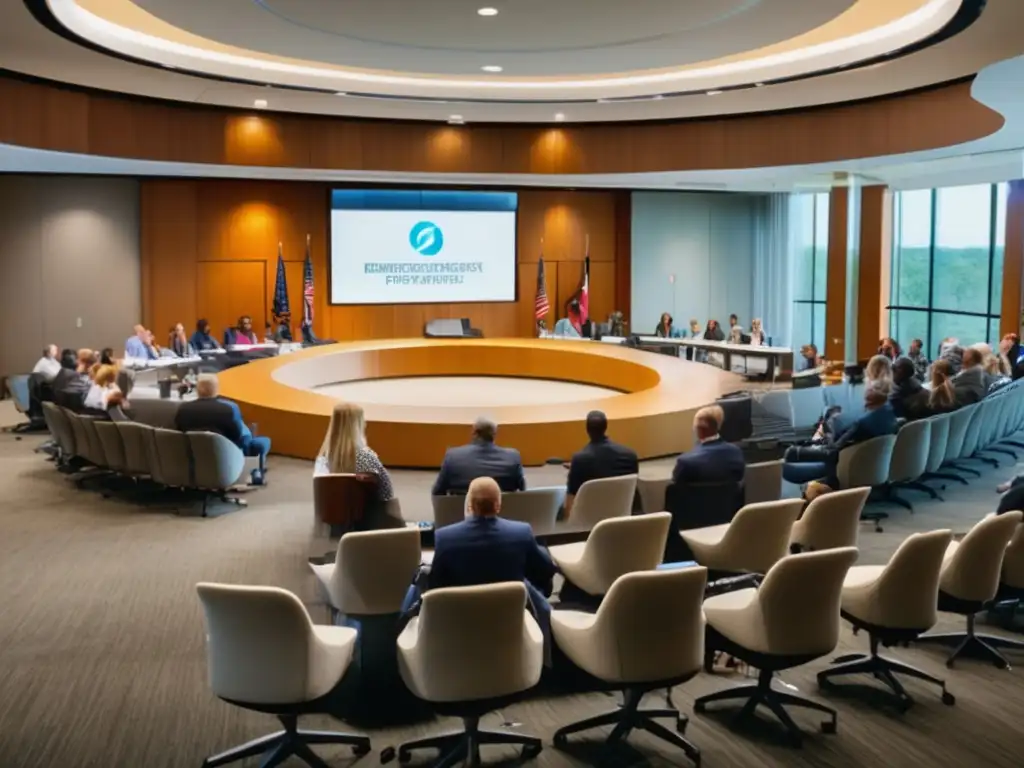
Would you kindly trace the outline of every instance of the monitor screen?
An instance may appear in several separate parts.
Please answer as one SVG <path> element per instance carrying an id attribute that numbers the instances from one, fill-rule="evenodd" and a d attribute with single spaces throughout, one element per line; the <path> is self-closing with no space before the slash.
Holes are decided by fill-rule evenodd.
<path id="1" fill-rule="evenodd" d="M 331 192 L 330 236 L 331 304 L 370 304 L 500 302 L 516 300 L 516 193 L 439 190 L 336 189 Z"/>

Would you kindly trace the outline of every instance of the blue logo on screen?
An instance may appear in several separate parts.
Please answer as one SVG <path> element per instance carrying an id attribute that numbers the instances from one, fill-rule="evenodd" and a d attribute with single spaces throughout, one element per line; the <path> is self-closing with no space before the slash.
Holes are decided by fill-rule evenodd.
<path id="1" fill-rule="evenodd" d="M 442 250 L 444 243 L 442 231 L 435 223 L 427 221 L 421 221 L 412 227 L 409 236 L 410 245 L 415 251 L 424 256 L 435 256 Z"/>

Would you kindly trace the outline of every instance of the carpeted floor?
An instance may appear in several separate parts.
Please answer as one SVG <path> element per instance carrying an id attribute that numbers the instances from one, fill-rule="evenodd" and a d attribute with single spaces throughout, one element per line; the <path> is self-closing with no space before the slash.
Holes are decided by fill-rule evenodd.
<path id="1" fill-rule="evenodd" d="M 310 553 L 322 553 L 327 543 L 312 540 L 310 463 L 275 458 L 268 488 L 249 495 L 250 507 L 208 519 L 175 514 L 178 510 L 109 499 L 76 489 L 33 449 L 41 438 L 0 435 L 0 767 L 5 768 L 156 768 L 200 765 L 205 756 L 273 730 L 271 719 L 218 702 L 207 690 L 202 619 L 193 585 L 201 580 L 278 585 L 295 591 L 307 602 L 315 621 L 327 620 L 304 562 Z M 907 688 L 919 701 L 905 716 L 881 707 L 872 696 L 819 695 L 813 679 L 825 660 L 785 673 L 783 680 L 834 705 L 841 711 L 837 736 L 820 735 L 815 717 L 797 711 L 795 717 L 810 732 L 801 751 L 784 746 L 772 724 L 736 734 L 721 715 L 692 716 L 687 736 L 703 750 L 704 765 L 731 768 L 788 766 L 1009 767 L 1024 764 L 1024 673 L 967 661 L 947 671 L 940 650 L 919 648 L 893 654 L 947 679 L 958 705 L 943 707 L 935 690 L 908 681 Z M 918 502 L 914 516 L 896 507 L 882 534 L 863 527 L 861 563 L 882 563 L 909 532 L 947 526 L 960 533 L 996 505 L 995 485 L 1014 471 L 1006 466 L 965 488 L 950 488 L 944 502 Z M 530 701 L 504 711 L 504 716 L 545 739 L 546 748 L 534 764 L 542 767 L 587 765 L 597 752 L 592 745 L 570 755 L 550 747 L 551 734 L 560 725 L 607 709 L 613 701 L 600 693 Z M 632 748 L 612 757 L 616 766 L 686 766 L 685 757 L 641 733 L 632 738 Z M 397 472 L 394 479 L 408 519 L 429 518 L 429 473 Z M 376 765 L 380 748 L 452 723 L 430 723 L 409 728 L 373 731 L 374 752 L 357 765 Z M 691 713 L 693 697 L 732 684 L 727 677 L 701 675 L 674 693 L 682 712 Z M 547 467 L 528 470 L 528 481 L 536 486 L 563 481 L 564 470 Z M 347 750 L 321 751 L 333 766 L 354 764 Z M 843 630 L 841 649 L 862 650 L 867 640 Z M 0 424 L 16 420 L 9 403 L 0 403 Z M 663 472 L 670 462 L 645 463 L 644 473 Z M 333 727 L 328 717 L 312 717 L 306 727 Z M 956 618 L 944 616 L 940 626 L 957 628 Z M 484 724 L 493 727 L 503 720 L 495 713 Z"/>

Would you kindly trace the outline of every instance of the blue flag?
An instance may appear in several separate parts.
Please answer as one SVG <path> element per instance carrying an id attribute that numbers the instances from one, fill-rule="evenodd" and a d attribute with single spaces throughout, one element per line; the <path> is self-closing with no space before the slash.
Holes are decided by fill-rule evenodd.
<path id="1" fill-rule="evenodd" d="M 279 248 L 275 288 L 272 310 L 274 317 L 280 317 L 286 314 L 290 314 L 290 307 L 286 279 L 286 274 L 285 265 L 283 259 L 283 249 L 279 242 Z"/>

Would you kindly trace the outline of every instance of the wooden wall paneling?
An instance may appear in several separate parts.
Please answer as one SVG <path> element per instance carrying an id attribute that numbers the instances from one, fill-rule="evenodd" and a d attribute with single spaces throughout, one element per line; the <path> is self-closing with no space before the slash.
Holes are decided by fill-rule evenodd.
<path id="1" fill-rule="evenodd" d="M 197 268 L 196 261 L 198 239 L 197 224 L 198 188 L 203 182 L 175 180 L 154 180 L 141 183 L 140 216 L 141 242 L 141 268 L 143 323 L 154 331 L 158 340 L 178 321 L 192 328 L 198 316 L 196 301 Z"/>
<path id="2" fill-rule="evenodd" d="M 88 120 L 92 97 L 83 93 L 65 89 L 53 88 L 17 80 L 0 78 L 0 93 L 4 106 L 0 111 L 0 142 L 71 152 L 90 153 Z"/>
<path id="3" fill-rule="evenodd" d="M 1007 205 L 1000 326 L 1000 334 L 1015 333 L 1020 334 L 1024 324 L 1022 300 L 1022 291 L 1024 291 L 1024 180 L 1014 180 L 1010 182 Z"/>
<path id="4" fill-rule="evenodd" d="M 631 273 L 632 221 L 632 193 L 626 190 L 615 192 L 614 211 L 615 262 L 614 279 L 615 286 L 614 301 L 614 309 L 622 312 L 628 328 L 631 315 Z"/>
<path id="5" fill-rule="evenodd" d="M 615 194 L 611 192 L 577 192 L 569 190 L 533 190 L 521 191 L 519 197 L 518 240 L 518 259 L 520 263 L 529 262 L 536 263 L 540 256 L 542 237 L 545 260 L 570 261 L 582 261 L 586 254 L 588 234 L 591 261 L 614 261 L 616 252 Z"/>
<path id="6" fill-rule="evenodd" d="M 891 279 L 892 207 L 892 197 L 887 187 L 876 185 L 863 187 L 861 193 L 859 276 L 857 319 L 857 359 L 869 359 L 877 351 L 877 340 L 888 335 L 888 310 Z"/>
<path id="7" fill-rule="evenodd" d="M 310 167 L 311 155 L 311 136 L 314 120 L 300 116 L 280 115 L 239 115 L 233 114 L 226 117 L 224 124 L 224 159 L 228 164 L 243 165 L 294 167 Z"/>
<path id="8" fill-rule="evenodd" d="M 556 320 L 566 316 L 566 307 L 579 285 L 583 272 L 583 262 L 559 262 L 558 278 L 557 301 L 553 300 L 553 312 Z M 593 294 L 593 284 L 595 279 L 594 262 L 591 262 L 590 283 L 591 297 Z"/>
<path id="9" fill-rule="evenodd" d="M 589 309 L 591 318 L 602 322 L 606 321 L 611 312 L 617 308 L 616 299 L 616 266 L 614 262 L 602 262 L 591 261 L 589 295 Z"/>
<path id="10" fill-rule="evenodd" d="M 845 344 L 847 261 L 849 217 L 849 189 L 844 186 L 832 188 L 830 195 L 827 270 L 828 276 L 826 298 L 825 351 L 818 350 L 828 360 L 841 361 L 845 360 Z"/>
<path id="11" fill-rule="evenodd" d="M 269 312 L 268 293 L 267 262 L 263 260 L 210 261 L 199 262 L 197 272 L 197 309 L 200 316 L 206 318 L 212 325 L 211 331 L 219 340 L 227 327 L 236 325 L 238 318 L 243 315 L 251 316 L 254 330 L 262 339 Z"/>

